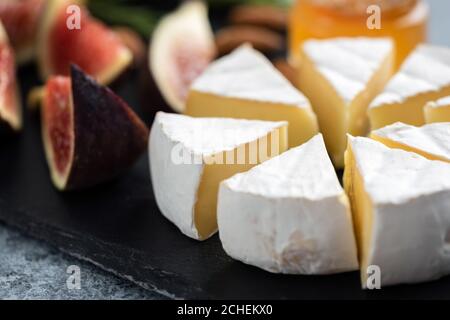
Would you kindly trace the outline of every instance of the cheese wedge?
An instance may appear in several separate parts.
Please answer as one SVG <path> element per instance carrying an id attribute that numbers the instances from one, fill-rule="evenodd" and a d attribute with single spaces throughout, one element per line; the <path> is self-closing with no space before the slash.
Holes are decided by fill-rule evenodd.
<path id="1" fill-rule="evenodd" d="M 372 139 L 360 137 L 349 137 L 349 143 L 345 158 L 344 186 L 351 203 L 354 219 L 355 231 L 359 253 L 362 286 L 366 289 L 368 280 L 367 271 L 368 266 L 379 266 L 381 286 L 405 283 L 413 283 L 435 279 L 450 273 L 450 165 L 440 161 L 431 161 L 417 154 L 397 149 L 391 149 Z"/>
<path id="2" fill-rule="evenodd" d="M 371 104 L 369 108 L 369 114 L 372 130 L 400 121 L 404 123 L 421 126 L 425 123 L 423 108 L 426 103 L 450 95 L 450 48 L 446 48 L 429 45 L 419 45 L 417 49 L 407 58 L 401 67 L 400 71 L 391 79 L 384 90 Z"/>
<path id="3" fill-rule="evenodd" d="M 228 119 L 224 118 L 192 118 L 184 115 L 170 114 L 159 112 L 156 116 L 150 133 L 149 146 L 150 169 L 154 193 L 160 211 L 186 235 L 194 239 L 205 240 L 217 231 L 217 223 L 216 212 L 219 183 L 223 180 L 239 172 L 245 171 L 259 163 L 286 150 L 287 146 L 287 122 L 274 122 Z"/>
<path id="4" fill-rule="evenodd" d="M 207 69 L 193 84 L 188 95 L 186 110 L 187 115 L 198 117 L 223 117 L 266 120 L 271 121 L 289 121 L 289 146 L 296 146 L 305 142 L 318 132 L 318 126 L 316 118 L 307 99 L 283 77 L 263 55 L 249 46 L 245 45 L 240 47 L 228 55 L 211 64 Z"/>
<path id="5" fill-rule="evenodd" d="M 399 122 L 380 129 L 376 130 L 371 133 L 371 138 L 378 141 L 391 148 L 396 148 L 417 153 L 426 158 L 432 160 L 438 160 L 448 162 L 450 163 L 450 122 L 446 123 L 438 123 L 430 124 L 419 127 L 408 125 Z"/>
<path id="6" fill-rule="evenodd" d="M 430 102 L 425 106 L 424 111 L 425 119 L 426 123 L 446 122 L 450 122 L 450 96 L 439 99 L 435 102 Z"/>
<path id="7" fill-rule="evenodd" d="M 293 274 L 327 274 L 358 269 L 356 247 L 348 199 L 339 182 L 332 164 L 328 156 L 322 136 L 319 134 L 303 145 L 292 149 L 253 168 L 247 172 L 238 174 L 222 182 L 220 186 L 218 209 L 219 234 L 225 251 L 232 257 L 245 263 L 259 267 L 270 272 Z"/>
<path id="8" fill-rule="evenodd" d="M 324 136 L 326 145 L 334 163 L 338 167 L 342 167 L 344 162 L 344 154 L 346 147 L 347 132 L 353 135 L 366 135 L 369 131 L 369 120 L 367 114 L 367 109 L 370 103 L 382 90 L 393 73 L 394 67 L 394 45 L 391 39 L 347 38 L 337 38 L 325 40 L 310 40 L 305 42 L 301 49 L 301 62 L 299 70 L 299 89 L 308 97 L 319 120 L 319 127 Z"/>

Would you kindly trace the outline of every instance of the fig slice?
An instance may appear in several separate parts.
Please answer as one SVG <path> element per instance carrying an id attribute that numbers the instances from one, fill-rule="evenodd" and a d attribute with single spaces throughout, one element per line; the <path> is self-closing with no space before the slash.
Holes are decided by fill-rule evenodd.
<path id="1" fill-rule="evenodd" d="M 153 33 L 149 54 L 149 60 L 150 70 L 154 80 L 162 95 L 169 106 L 174 110 L 178 112 L 183 112 L 185 107 L 185 103 L 190 85 L 204 70 L 214 58 L 216 54 L 216 50 L 213 33 L 208 19 L 207 8 L 203 2 L 199 1 L 187 1 L 180 6 L 176 11 L 162 18 Z"/>
<path id="2" fill-rule="evenodd" d="M 22 116 L 21 105 L 18 90 L 16 75 L 14 50 L 12 48 L 9 43 L 7 34 L 0 22 L 0 127 L 11 129 L 14 131 L 19 131 L 22 127 Z"/>
<path id="3" fill-rule="evenodd" d="M 0 19 L 2 22 L 10 40 L 11 44 L 15 51 L 18 64 L 22 64 L 31 61 L 35 56 L 36 42 L 39 24 L 39 22 L 45 6 L 45 0 L 0 0 Z"/>
<path id="4" fill-rule="evenodd" d="M 87 75 L 78 67 L 74 65 L 71 68 L 71 78 L 62 76 L 54 76 L 47 81 L 44 91 L 41 110 L 42 136 L 45 152 L 53 183 L 60 190 L 71 190 L 87 188 L 115 178 L 132 165 L 146 149 L 149 131 L 147 127 L 125 102 L 108 88 L 100 85 Z"/>
<path id="5" fill-rule="evenodd" d="M 38 61 L 41 77 L 45 80 L 52 75 L 69 75 L 71 62 L 77 65 L 104 85 L 109 84 L 124 72 L 132 62 L 133 58 L 132 54 L 116 33 L 101 22 L 90 15 L 82 0 L 47 0 L 45 11 L 41 23 L 37 53 Z M 79 21 L 76 20 L 79 15 Z"/>

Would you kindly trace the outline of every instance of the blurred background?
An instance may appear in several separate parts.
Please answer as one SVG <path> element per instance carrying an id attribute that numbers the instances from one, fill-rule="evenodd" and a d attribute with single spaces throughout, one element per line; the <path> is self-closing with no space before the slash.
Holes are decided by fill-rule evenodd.
<path id="1" fill-rule="evenodd" d="M 117 24 L 128 24 L 132 26 L 144 36 L 147 36 L 156 24 L 159 18 L 165 13 L 176 8 L 183 0 L 153 0 L 149 1 L 131 0 L 91 0 L 89 5 L 93 13 L 99 17 L 110 23 Z M 437 44 L 450 45 L 450 37 L 445 34 L 448 29 L 450 22 L 447 16 L 450 9 L 450 2 L 443 0 L 424 0 L 430 5 L 429 37 L 429 41 Z M 287 9 L 292 6 L 295 0 L 208 0 L 207 2 L 210 9 L 210 15 L 214 18 L 219 18 L 221 22 L 224 20 L 224 16 L 232 7 L 240 5 L 272 5 Z M 123 10 L 124 6 L 128 9 Z"/>
<path id="2" fill-rule="evenodd" d="M 387 36 L 395 38 L 397 49 L 397 68 L 418 43 L 425 42 L 450 46 L 450 37 L 445 33 L 450 27 L 450 22 L 446 15 L 450 10 L 450 2 L 441 0 L 321 0 L 207 0 L 210 25 L 214 33 L 216 57 L 228 53 L 243 43 L 251 43 L 254 47 L 268 56 L 274 64 L 291 82 L 295 82 L 295 72 L 292 68 L 295 64 L 297 50 L 302 42 L 310 38 L 324 38 L 340 36 Z M 133 31 L 143 41 L 140 47 L 152 46 L 152 35 L 161 18 L 174 11 L 184 1 L 92 0 L 87 4 L 91 13 L 108 24 L 125 26 Z M 368 13 L 366 8 L 374 2 L 381 7 L 381 30 L 370 30 L 367 26 Z M 156 104 L 168 104 L 163 88 L 155 88 L 163 93 L 163 98 L 144 96 L 144 108 L 152 114 L 152 107 L 145 106 L 147 99 L 154 99 Z M 145 60 L 148 56 L 146 49 L 136 55 L 141 56 L 145 70 L 149 62 Z M 178 109 L 169 103 L 167 110 Z M 149 88 L 149 81 L 146 81 L 144 86 Z M 191 56 L 196 53 L 189 50 Z M 198 74 L 202 70 L 195 70 Z"/>

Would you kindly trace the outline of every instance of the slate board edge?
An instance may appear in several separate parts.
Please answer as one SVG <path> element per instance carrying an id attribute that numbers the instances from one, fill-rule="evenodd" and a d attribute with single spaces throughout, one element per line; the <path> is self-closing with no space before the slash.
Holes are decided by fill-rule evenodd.
<path id="1" fill-rule="evenodd" d="M 5 214 L 3 210 L 0 210 L 0 220 L 6 225 L 14 228 L 33 238 L 43 241 L 47 244 L 75 258 L 86 262 L 96 266 L 103 270 L 121 278 L 131 282 L 147 290 L 155 292 L 170 299 L 176 299 L 180 300 L 189 299 L 211 299 L 201 288 L 187 287 L 184 281 L 176 279 L 171 274 L 170 278 L 159 270 L 144 270 L 148 277 L 150 274 L 154 281 L 141 281 L 137 275 L 133 275 L 125 270 L 127 265 L 123 264 L 119 265 L 121 270 L 117 271 L 107 267 L 108 263 L 107 255 L 103 255 L 103 259 L 99 256 L 94 254 L 90 255 L 83 254 L 82 251 L 88 247 L 84 245 L 88 241 L 91 247 L 90 251 L 101 252 L 107 247 L 117 252 L 118 245 L 113 246 L 97 238 L 90 236 L 79 237 L 78 239 L 85 238 L 83 245 L 72 240 L 75 236 L 46 224 L 42 223 L 28 214 L 26 219 L 11 219 L 11 215 L 19 217 L 23 215 Z M 171 288 L 165 289 L 162 283 L 166 281 L 172 282 Z M 10 212 L 18 211 L 13 209 Z M 96 248 L 92 248 L 94 244 Z"/>

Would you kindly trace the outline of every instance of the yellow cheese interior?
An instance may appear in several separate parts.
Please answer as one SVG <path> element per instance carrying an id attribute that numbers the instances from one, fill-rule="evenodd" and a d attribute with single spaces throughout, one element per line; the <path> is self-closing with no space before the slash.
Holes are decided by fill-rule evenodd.
<path id="1" fill-rule="evenodd" d="M 204 159 L 206 163 L 197 194 L 197 200 L 194 210 L 194 221 L 201 240 L 207 238 L 217 230 L 217 219 L 216 214 L 218 191 L 220 182 L 238 173 L 247 171 L 255 165 L 269 159 L 266 156 L 272 157 L 282 153 L 288 149 L 288 128 L 285 126 L 256 141 L 241 146 L 231 151 L 217 154 Z M 241 161 L 234 161 L 234 164 L 227 164 L 226 159 L 240 159 Z M 213 159 L 223 159 L 223 161 L 218 163 L 213 163 Z M 272 148 L 272 143 L 278 143 L 278 148 Z"/>
<path id="2" fill-rule="evenodd" d="M 309 99 L 318 118 L 320 130 L 323 134 L 327 149 L 336 167 L 343 167 L 344 161 L 344 154 L 347 141 L 346 134 L 349 133 L 355 136 L 367 135 L 369 131 L 369 120 L 367 114 L 368 105 L 383 88 L 393 72 L 393 55 L 391 54 L 383 63 L 380 68 L 374 75 L 367 85 L 367 87 L 350 102 L 346 102 L 341 98 L 332 85 L 319 71 L 306 54 L 303 54 L 299 71 L 299 88 Z"/>
<path id="3" fill-rule="evenodd" d="M 344 188 L 349 198 L 352 210 L 354 230 L 358 249 L 358 255 L 361 271 L 361 280 L 364 285 L 367 279 L 367 268 L 370 264 L 370 252 L 373 230 L 373 223 L 374 219 L 373 214 L 373 206 L 369 196 L 364 188 L 364 183 L 361 175 L 357 168 L 350 144 L 345 154 Z"/>
<path id="4" fill-rule="evenodd" d="M 437 108 L 429 107 L 425 107 L 424 112 L 425 116 L 425 120 L 428 125 L 428 123 L 445 122 L 450 122 L 450 106 L 446 106 Z"/>
<path id="5" fill-rule="evenodd" d="M 318 131 L 317 121 L 313 112 L 309 109 L 286 105 L 231 98 L 191 90 L 188 96 L 185 113 L 190 116 L 199 117 L 224 117 L 242 119 L 262 120 L 271 121 L 287 121 L 289 124 L 289 146 L 292 147 L 302 144 L 314 136 Z"/>
<path id="6" fill-rule="evenodd" d="M 421 126 L 425 124 L 425 118 L 423 108 L 430 101 L 434 101 L 446 96 L 450 95 L 450 87 L 447 87 L 439 91 L 418 95 L 408 99 L 404 103 L 396 104 L 388 104 L 369 109 L 369 114 L 372 131 L 373 130 L 387 126 L 396 122 L 403 122 L 403 123 L 417 126 Z"/>
<path id="7" fill-rule="evenodd" d="M 384 137 L 377 136 L 376 134 L 372 133 L 370 137 L 373 139 L 382 143 L 388 147 L 392 148 L 401 149 L 409 152 L 413 152 L 418 154 L 428 159 L 433 160 L 438 160 L 448 162 L 450 162 L 449 160 L 439 156 L 435 155 L 432 154 L 420 149 L 400 143 Z"/>

